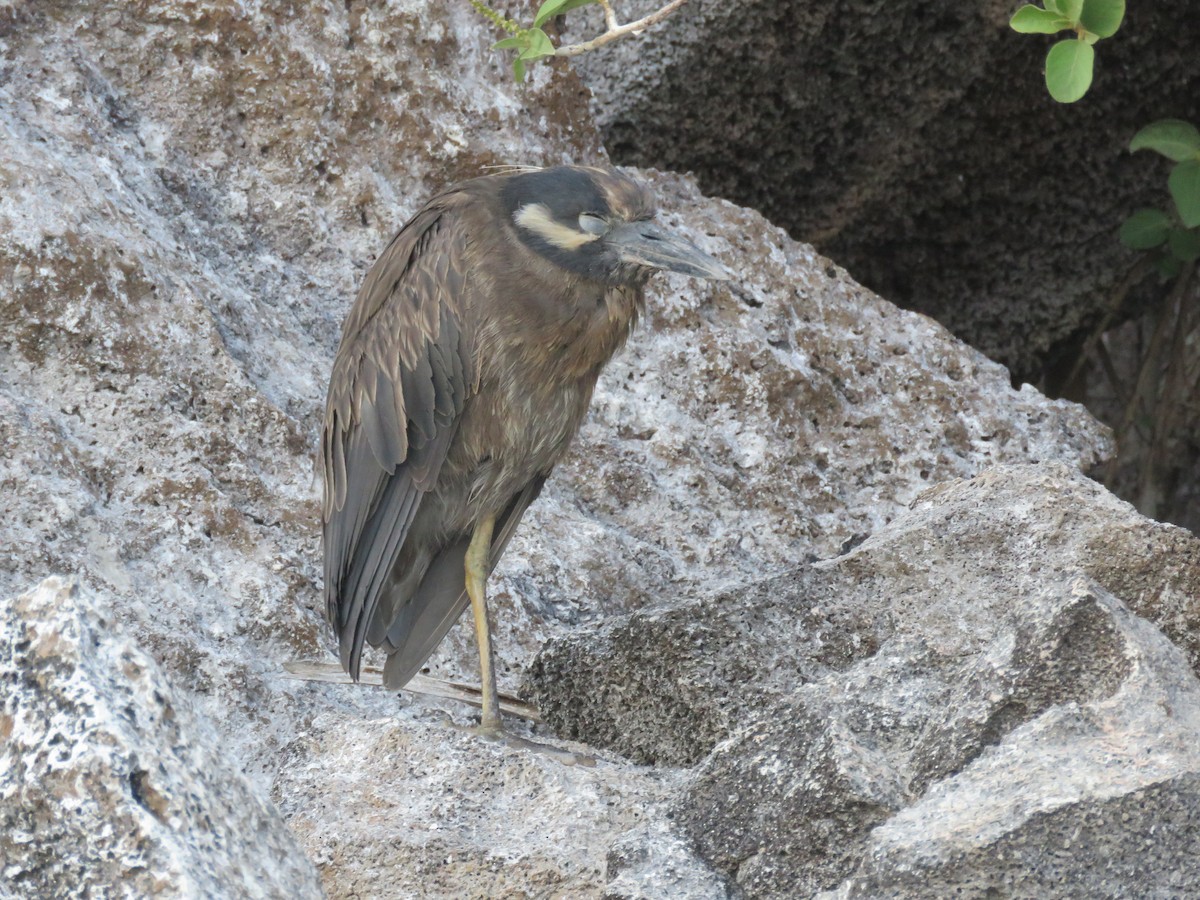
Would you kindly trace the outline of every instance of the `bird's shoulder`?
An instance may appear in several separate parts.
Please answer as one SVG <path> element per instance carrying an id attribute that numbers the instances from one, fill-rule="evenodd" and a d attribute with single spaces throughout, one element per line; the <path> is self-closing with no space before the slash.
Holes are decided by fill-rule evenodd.
<path id="1" fill-rule="evenodd" d="M 400 229 L 374 262 L 364 280 L 343 326 L 343 348 L 352 343 L 382 315 L 389 320 L 381 324 L 389 331 L 403 325 L 426 325 L 419 320 L 432 314 L 434 305 L 448 304 L 457 312 L 461 312 L 466 262 L 467 237 L 470 231 L 470 198 L 458 189 L 434 197 Z M 395 320 L 406 318 L 418 320 L 410 323 Z"/>
<path id="2" fill-rule="evenodd" d="M 427 368 L 454 369 L 463 396 L 473 393 L 477 380 L 474 341 L 467 281 L 467 246 L 471 228 L 469 211 L 477 205 L 470 193 L 457 186 L 433 198 L 402 227 L 371 267 L 345 320 L 341 343 L 335 358 L 327 404 L 327 425 L 336 415 L 345 427 L 359 419 L 364 393 L 373 401 L 380 376 L 398 385 L 413 383 L 406 373 L 419 373 L 418 383 L 423 387 Z M 405 402 L 412 413 L 416 397 Z"/>

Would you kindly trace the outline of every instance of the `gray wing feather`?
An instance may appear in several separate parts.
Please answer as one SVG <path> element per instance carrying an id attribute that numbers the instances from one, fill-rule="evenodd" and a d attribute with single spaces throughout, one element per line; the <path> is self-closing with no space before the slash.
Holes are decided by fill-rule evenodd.
<path id="1" fill-rule="evenodd" d="M 430 564 L 413 596 L 387 630 L 385 640 L 389 653 L 384 672 L 384 683 L 390 689 L 399 690 L 421 668 L 469 603 L 465 588 L 464 560 L 469 538 L 463 538 L 443 548 Z M 511 502 L 497 523 L 489 555 L 492 568 L 498 562 L 528 506 L 538 497 L 545 480 L 545 476 L 539 476 L 529 483 Z"/>
<path id="2" fill-rule="evenodd" d="M 403 398 L 396 396 L 396 386 L 384 370 L 379 369 L 375 378 L 375 395 L 370 414 L 362 417 L 362 426 L 379 468 L 389 474 L 394 473 L 397 460 L 404 460 L 407 455 L 407 429 L 400 418 L 404 410 Z"/>
<path id="3" fill-rule="evenodd" d="M 465 238 L 443 196 L 432 202 L 406 225 L 372 267 L 346 321 L 330 384 L 323 435 L 325 579 L 327 614 L 339 636 L 341 661 L 353 678 L 358 676 L 364 639 L 424 494 L 434 487 L 467 399 L 477 390 L 473 337 L 467 325 L 464 271 Z"/>
<path id="4" fill-rule="evenodd" d="M 411 426 L 419 435 L 427 440 L 432 438 L 436 433 L 435 416 L 436 397 L 431 365 L 428 356 L 423 355 L 417 360 L 414 369 L 403 369 L 401 373 L 403 392 L 406 399 L 411 405 L 408 407 Z"/>

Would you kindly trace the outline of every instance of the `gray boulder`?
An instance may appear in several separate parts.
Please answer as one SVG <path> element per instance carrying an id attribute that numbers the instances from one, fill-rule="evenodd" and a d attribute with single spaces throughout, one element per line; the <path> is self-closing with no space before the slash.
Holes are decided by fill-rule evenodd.
<path id="1" fill-rule="evenodd" d="M 170 686 L 156 662 L 125 638 L 94 599 L 71 583 L 52 577 L 33 590 L 0 603 L 0 875 L 4 889 L 22 897 L 61 898 L 108 896 L 315 898 L 323 896 L 315 871 L 282 819 L 257 786 L 230 766 L 215 732 L 192 715 L 189 701 Z"/>
<path id="2" fill-rule="evenodd" d="M 579 58 L 578 68 L 591 90 L 606 147 L 621 164 L 694 172 L 703 191 L 757 209 L 796 238 L 816 245 L 893 303 L 932 315 L 965 340 L 1035 382 L 1072 354 L 1109 305 L 1112 286 L 1136 258 L 1115 239 L 1121 220 L 1138 207 L 1167 204 L 1166 163 L 1147 154 L 1129 155 L 1128 141 L 1155 118 L 1200 118 L 1195 47 L 1200 40 L 1200 18 L 1186 1 L 1131 5 L 1119 34 L 1098 44 L 1095 84 L 1085 100 L 1065 107 L 1050 99 L 1041 74 L 1052 37 L 1014 34 L 1007 22 L 1018 4 L 770 0 L 690 3 L 640 41 L 619 43 Z M 598 10 L 566 17 L 569 39 L 589 38 L 603 29 Z M 657 0 L 623 0 L 615 4 L 626 20 L 663 5 Z"/>
<path id="3" fill-rule="evenodd" d="M 564 738 L 593 721 L 598 764 L 578 767 L 464 733 L 471 711 L 360 687 L 295 682 L 284 675 L 290 659 L 332 657 L 321 609 L 317 485 L 311 461 L 340 320 L 371 257 L 431 190 L 492 163 L 603 160 L 578 82 L 540 67 L 529 87 L 517 89 L 488 47 L 495 35 L 465 4 L 309 5 L 163 1 L 136 5 L 36 3 L 0 13 L 0 378 L 1 596 L 19 596 L 54 572 L 70 574 L 216 732 L 221 754 L 210 777 L 232 783 L 240 771 L 278 808 L 330 894 L 387 896 L 524 894 L 631 897 L 721 896 L 729 891 L 727 857 L 698 848 L 699 773 L 745 728 L 744 697 L 763 696 L 766 710 L 798 703 L 793 682 L 762 675 L 790 663 L 806 685 L 872 666 L 897 626 L 868 607 L 838 605 L 841 587 L 789 626 L 787 597 L 772 595 L 774 617 L 723 601 L 720 589 L 788 572 L 808 559 L 830 558 L 904 517 L 922 492 L 1002 464 L 1056 461 L 1078 471 L 1110 454 L 1109 436 L 1079 407 L 1013 388 L 1007 372 L 924 317 L 899 311 L 753 212 L 705 197 L 689 178 L 647 171 L 669 221 L 741 273 L 732 287 L 656 282 L 644 325 L 601 381 L 590 420 L 503 558 L 492 583 L 502 686 L 515 689 L 541 645 L 634 612 L 659 630 L 612 645 L 626 678 L 559 665 L 561 694 L 542 697 Z M 1189 544 L 1166 533 L 1097 562 L 1089 577 L 1136 608 L 1174 610 L 1157 620 L 1183 643 L 1190 633 Z M 1145 522 L 1088 500 L 1079 516 L 1039 532 L 1049 555 L 1145 535 Z M 1022 518 L 1005 521 L 965 503 L 953 526 L 963 547 L 1023 546 Z M 461 627 L 430 662 L 431 676 L 475 679 L 474 638 Z M 931 745 L 924 777 L 936 786 L 970 752 L 970 736 Z M 688 600 L 713 611 L 710 629 L 680 640 L 671 605 Z M 855 789 L 872 819 L 896 808 L 894 780 Z M 703 661 L 708 646 L 720 668 L 666 667 L 674 651 Z M 548 728 L 513 724 L 525 737 L 555 741 Z M 963 563 L 950 556 L 939 575 L 952 587 Z M 1051 701 L 1017 679 L 1031 710 Z M 46 795 L 44 816 L 65 817 L 64 800 Z M 808 641 L 789 650 L 772 632 Z M 669 707 L 669 729 L 648 721 Z M 883 576 L 864 569 L 861 591 Z M 743 638 L 761 655 L 737 655 Z M 561 711 L 577 704 L 578 727 Z"/>
<path id="4" fill-rule="evenodd" d="M 675 818 L 702 858 L 748 896 L 910 897 L 971 896 L 1187 896 L 1200 890 L 1193 823 L 1200 814 L 1200 691 L 1195 662 L 1160 631 L 1194 619 L 1200 596 L 1199 541 L 1182 530 L 1150 522 L 1085 478 L 1059 465 L 1005 467 L 931 489 L 905 514 L 848 553 L 751 587 L 640 614 L 550 643 L 531 668 L 531 685 L 547 721 L 563 733 L 647 760 L 699 764 L 675 803 Z"/>

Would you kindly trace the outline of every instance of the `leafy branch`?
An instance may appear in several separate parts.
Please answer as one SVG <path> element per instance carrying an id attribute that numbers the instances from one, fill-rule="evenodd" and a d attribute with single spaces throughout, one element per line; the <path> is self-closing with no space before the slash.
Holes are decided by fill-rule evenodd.
<path id="1" fill-rule="evenodd" d="M 689 0 L 671 0 L 661 8 L 633 22 L 623 24 L 619 22 L 610 0 L 545 0 L 538 9 L 532 26 L 524 27 L 488 6 L 483 0 L 468 0 L 479 13 L 511 35 L 493 45 L 494 50 L 516 50 L 517 54 L 513 61 L 513 77 L 519 82 L 524 80 L 528 64 L 547 57 L 573 57 L 599 48 L 611 42 L 629 35 L 637 35 L 662 21 L 685 4 Z M 599 5 L 604 13 L 605 31 L 593 39 L 557 48 L 541 26 L 553 18 L 592 3 Z"/>
<path id="2" fill-rule="evenodd" d="M 1062 31 L 1074 32 L 1074 37 L 1059 41 L 1051 47 L 1046 57 L 1045 78 L 1048 91 L 1055 100 L 1064 103 L 1072 103 L 1083 97 L 1092 83 L 1095 57 L 1094 46 L 1099 40 L 1110 37 L 1118 30 L 1125 14 L 1125 0 L 1044 0 L 1045 8 L 1027 4 L 1017 10 L 1010 20 L 1010 27 L 1021 33 L 1056 34 Z"/>
<path id="3" fill-rule="evenodd" d="M 1103 315 L 1082 344 L 1062 386 L 1072 392 L 1088 364 L 1095 358 L 1112 390 L 1112 399 L 1105 399 L 1089 384 L 1093 404 L 1114 405 L 1112 420 L 1120 453 L 1110 461 L 1104 480 L 1112 487 L 1121 479 L 1143 513 L 1159 518 L 1172 507 L 1174 486 L 1190 462 L 1181 458 L 1200 450 L 1195 398 L 1200 392 L 1200 363 L 1197 359 L 1196 333 L 1200 326 L 1200 214 L 1200 131 L 1191 122 L 1164 118 L 1141 129 L 1130 142 L 1129 151 L 1150 150 L 1173 162 L 1167 185 L 1172 202 L 1161 208 L 1139 208 L 1122 223 L 1119 234 L 1121 242 L 1142 255 L 1114 289 Z M 1025 5 L 1014 14 L 1009 24 L 1016 32 L 1040 34 L 1074 33 L 1050 46 L 1045 65 L 1045 82 L 1051 97 L 1064 104 L 1082 99 L 1092 84 L 1096 43 L 1115 34 L 1124 18 L 1126 0 L 1044 0 L 1044 7 Z M 1153 308 L 1136 318 L 1133 335 L 1122 338 L 1124 352 L 1110 355 L 1106 340 L 1136 286 L 1151 267 L 1173 285 Z"/>
<path id="4" fill-rule="evenodd" d="M 1129 146 L 1131 152 L 1146 149 L 1159 153 L 1175 163 L 1168 178 L 1168 188 L 1174 204 L 1174 211 L 1146 208 L 1138 210 L 1128 217 L 1121 227 L 1120 240 L 1133 250 L 1155 251 L 1154 265 L 1168 278 L 1178 276 L 1184 265 L 1200 259 L 1200 130 L 1188 122 L 1175 119 L 1164 119 L 1146 126 L 1135 135 Z"/>
<path id="5" fill-rule="evenodd" d="M 1123 244 L 1144 254 L 1115 290 L 1107 311 L 1086 342 L 1068 378 L 1068 385 L 1081 373 L 1087 357 L 1095 354 L 1111 387 L 1115 404 L 1114 432 L 1121 452 L 1110 461 L 1103 480 L 1111 486 L 1119 479 L 1119 463 L 1131 463 L 1132 497 L 1141 511 L 1157 518 L 1170 508 L 1172 487 L 1183 468 L 1178 459 L 1196 439 L 1193 399 L 1200 390 L 1200 366 L 1196 359 L 1193 335 L 1200 321 L 1200 298 L 1195 289 L 1195 277 L 1200 256 L 1200 131 L 1191 122 L 1164 118 L 1141 129 L 1130 142 L 1129 151 L 1151 150 L 1174 162 L 1167 181 L 1172 204 L 1165 209 L 1145 208 L 1137 210 L 1124 221 L 1118 234 Z M 1103 339 L 1130 291 L 1151 265 L 1173 284 L 1156 310 L 1136 325 L 1140 336 L 1152 331 L 1136 358 L 1136 367 L 1122 379 Z M 1128 393 L 1122 388 L 1131 381 Z"/>

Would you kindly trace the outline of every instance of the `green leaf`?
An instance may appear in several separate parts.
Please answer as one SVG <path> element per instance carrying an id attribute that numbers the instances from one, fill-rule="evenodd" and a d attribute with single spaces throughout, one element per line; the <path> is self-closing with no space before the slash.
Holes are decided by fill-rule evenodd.
<path id="1" fill-rule="evenodd" d="M 514 78 L 517 83 L 522 83 L 525 81 L 526 69 L 524 61 L 519 56 L 513 60 L 513 70 Z"/>
<path id="2" fill-rule="evenodd" d="M 1125 0 L 1085 0 L 1079 20 L 1086 29 L 1101 38 L 1111 37 L 1119 28 L 1125 13 Z"/>
<path id="3" fill-rule="evenodd" d="M 1061 12 L 1058 0 L 1045 0 L 1044 5 L 1047 10 L 1058 13 Z"/>
<path id="4" fill-rule="evenodd" d="M 1079 22 L 1084 4 L 1084 0 L 1058 0 L 1057 6 L 1059 13 L 1073 24 Z"/>
<path id="5" fill-rule="evenodd" d="M 1178 163 L 1173 169 L 1168 180 L 1168 185 L 1181 221 L 1188 228 L 1200 227 L 1200 159 L 1191 159 Z"/>
<path id="6" fill-rule="evenodd" d="M 1160 246 L 1167 240 L 1171 227 L 1170 219 L 1162 210 L 1146 208 L 1135 212 L 1127 218 L 1120 228 L 1119 236 L 1122 243 L 1134 250 L 1145 250 Z"/>
<path id="7" fill-rule="evenodd" d="M 1170 254 L 1163 254 L 1159 259 L 1155 261 L 1155 267 L 1162 276 L 1167 279 L 1176 278 L 1182 269 L 1182 262 Z"/>
<path id="8" fill-rule="evenodd" d="M 524 42 L 520 38 L 515 36 L 500 40 L 491 46 L 493 50 L 501 50 L 516 49 L 522 47 Z"/>
<path id="9" fill-rule="evenodd" d="M 1069 39 L 1056 43 L 1050 50 L 1047 56 L 1045 78 L 1049 92 L 1056 101 L 1063 103 L 1072 103 L 1080 99 L 1091 85 L 1095 53 L 1093 48 L 1082 40 Z"/>
<path id="10" fill-rule="evenodd" d="M 529 40 L 529 46 L 518 55 L 520 59 L 528 61 L 554 55 L 555 49 L 549 37 L 541 29 L 535 28 L 525 33 Z"/>
<path id="11" fill-rule="evenodd" d="M 1200 257 L 1200 232 L 1176 228 L 1171 231 L 1169 239 L 1169 245 L 1172 256 L 1183 262 L 1193 261 Z"/>
<path id="12" fill-rule="evenodd" d="M 1177 162 L 1196 157 L 1200 151 L 1200 130 L 1188 122 L 1176 119 L 1165 119 L 1154 122 L 1143 128 L 1135 135 L 1130 144 L 1130 151 L 1135 152 L 1141 149 L 1151 149 Z"/>
<path id="13" fill-rule="evenodd" d="M 1026 5 L 1017 10 L 1010 20 L 1010 28 L 1020 33 L 1029 33 L 1052 34 L 1071 27 L 1071 23 L 1056 12 L 1030 5 Z"/>
<path id="14" fill-rule="evenodd" d="M 545 0 L 539 8 L 536 15 L 534 23 L 535 27 L 540 27 L 551 18 L 597 1 L 595 0 Z"/>

